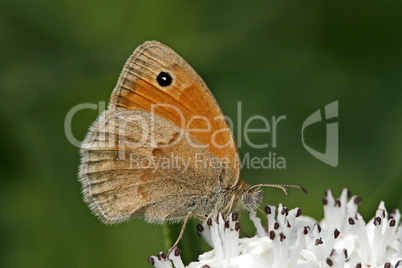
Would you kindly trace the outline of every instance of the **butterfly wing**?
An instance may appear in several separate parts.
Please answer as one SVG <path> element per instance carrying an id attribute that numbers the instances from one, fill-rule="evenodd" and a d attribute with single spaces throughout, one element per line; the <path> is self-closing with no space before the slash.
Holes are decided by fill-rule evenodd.
<path id="1" fill-rule="evenodd" d="M 189 211 L 196 211 L 200 214 L 211 213 L 214 195 L 218 189 L 227 188 L 236 184 L 239 178 L 239 159 L 236 145 L 230 128 L 220 108 L 211 92 L 196 72 L 178 55 L 168 47 L 157 42 L 146 42 L 134 51 L 133 55 L 128 59 L 115 88 L 108 109 L 94 124 L 81 147 L 82 159 L 80 169 L 80 178 L 83 185 L 84 196 L 95 214 L 108 223 L 120 222 L 135 216 L 143 216 L 150 221 L 158 222 L 183 219 Z M 160 83 L 161 72 L 172 80 L 163 80 L 170 83 Z M 170 165 L 175 156 L 182 164 Z M 167 162 L 166 167 L 160 168 L 163 161 Z"/>
<path id="2" fill-rule="evenodd" d="M 211 92 L 202 79 L 186 61 L 170 48 L 158 42 L 146 42 L 135 50 L 133 54 L 127 61 L 111 99 L 109 109 L 113 110 L 120 107 L 132 110 L 139 109 L 157 114 L 171 122 L 180 128 L 185 130 L 204 145 L 226 165 L 225 187 L 236 185 L 240 174 L 240 164 L 237 146 L 230 128 L 219 105 Z M 157 80 L 161 72 L 168 74 L 173 78 L 169 86 L 161 86 Z"/>

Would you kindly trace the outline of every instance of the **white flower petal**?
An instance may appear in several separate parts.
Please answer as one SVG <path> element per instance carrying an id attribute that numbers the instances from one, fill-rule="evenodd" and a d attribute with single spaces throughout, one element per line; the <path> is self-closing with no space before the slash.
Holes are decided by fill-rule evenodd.
<path id="1" fill-rule="evenodd" d="M 361 199 L 357 196 L 353 196 L 348 200 L 349 190 L 344 189 L 339 199 L 334 199 L 332 191 L 328 190 L 323 200 L 324 208 L 324 218 L 319 224 L 311 217 L 301 216 L 298 208 L 289 211 L 280 203 L 277 209 L 272 206 L 265 206 L 269 227 L 264 227 L 254 211 L 250 212 L 250 217 L 256 228 L 257 236 L 250 238 L 239 238 L 239 224 L 234 220 L 231 214 L 226 222 L 222 215 L 218 215 L 219 223 L 210 220 L 210 224 L 197 227 L 199 233 L 214 249 L 199 256 L 199 261 L 190 263 L 188 267 L 202 267 L 206 265 L 213 268 L 224 267 L 270 267 L 274 268 L 291 267 L 329 267 L 333 268 L 340 267 L 355 268 L 359 265 L 363 268 L 384 267 L 384 263 L 390 263 L 392 267 L 402 268 L 402 227 L 400 223 L 401 215 L 398 209 L 390 213 L 386 211 L 384 202 L 381 202 L 376 212 L 375 217 L 366 224 L 357 209 Z M 150 257 L 153 261 L 155 267 L 167 268 L 172 266 L 171 262 L 162 258 Z M 179 255 L 172 252 L 170 257 L 176 268 L 184 268 Z"/>

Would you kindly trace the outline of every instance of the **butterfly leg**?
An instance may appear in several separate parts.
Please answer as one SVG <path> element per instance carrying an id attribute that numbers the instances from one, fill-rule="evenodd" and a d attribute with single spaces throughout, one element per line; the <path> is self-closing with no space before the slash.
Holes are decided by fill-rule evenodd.
<path id="1" fill-rule="evenodd" d="M 226 214 L 227 218 L 231 212 L 232 212 L 236 196 L 235 198 L 235 195 L 233 195 L 229 204 L 229 207 L 227 211 L 227 216 Z"/>
<path id="2" fill-rule="evenodd" d="M 175 248 L 178 244 L 180 240 L 181 240 L 184 233 L 185 228 L 191 216 L 195 216 L 195 214 L 194 213 L 190 211 L 187 215 L 184 222 L 181 230 L 179 236 L 176 241 L 173 245 L 169 250 L 167 256 L 171 255 L 170 254 Z"/>

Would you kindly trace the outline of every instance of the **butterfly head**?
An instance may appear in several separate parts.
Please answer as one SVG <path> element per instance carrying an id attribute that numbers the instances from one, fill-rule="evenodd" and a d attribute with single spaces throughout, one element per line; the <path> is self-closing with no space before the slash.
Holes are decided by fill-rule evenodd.
<path id="1" fill-rule="evenodd" d="M 263 199 L 263 191 L 259 189 L 253 189 L 250 187 L 242 194 L 241 199 L 242 207 L 248 210 L 249 211 L 255 210 L 258 208 L 261 203 Z"/>
<path id="2" fill-rule="evenodd" d="M 245 183 L 242 183 L 238 189 L 239 202 L 238 204 L 243 208 L 249 210 L 247 211 L 256 210 L 261 203 L 262 201 L 263 196 L 263 192 L 259 187 L 256 189 L 252 185 L 251 187 Z"/>

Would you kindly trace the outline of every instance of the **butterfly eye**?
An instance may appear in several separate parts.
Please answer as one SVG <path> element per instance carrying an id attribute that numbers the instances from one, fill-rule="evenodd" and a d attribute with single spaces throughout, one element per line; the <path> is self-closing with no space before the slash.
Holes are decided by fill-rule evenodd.
<path id="1" fill-rule="evenodd" d="M 252 200 L 251 195 L 248 193 L 244 193 L 242 197 L 243 199 L 244 204 L 249 204 Z"/>
<path id="2" fill-rule="evenodd" d="M 172 78 L 168 73 L 162 72 L 157 76 L 157 80 L 160 86 L 164 87 L 169 86 L 172 82 Z"/>

